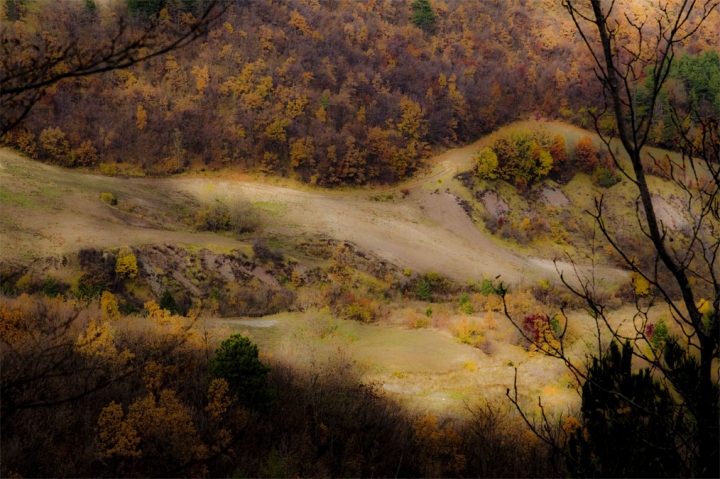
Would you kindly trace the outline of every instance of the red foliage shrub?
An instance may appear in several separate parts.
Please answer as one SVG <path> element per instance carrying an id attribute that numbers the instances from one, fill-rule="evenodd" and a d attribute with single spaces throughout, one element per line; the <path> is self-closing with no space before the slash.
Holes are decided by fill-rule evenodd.
<path id="1" fill-rule="evenodd" d="M 525 317 L 523 321 L 523 329 L 530 335 L 532 340 L 534 343 L 538 341 L 541 330 L 548 325 L 550 320 L 548 316 L 541 314 L 537 313 Z"/>

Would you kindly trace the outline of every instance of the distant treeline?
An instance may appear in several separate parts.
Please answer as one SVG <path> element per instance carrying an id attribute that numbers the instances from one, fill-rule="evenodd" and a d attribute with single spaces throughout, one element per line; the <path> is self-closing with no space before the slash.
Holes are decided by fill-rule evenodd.
<path id="1" fill-rule="evenodd" d="M 522 116 L 558 117 L 589 128 L 592 124 L 590 113 L 602 106 L 602 94 L 591 68 L 593 62 L 558 2 L 514 0 L 486 2 L 422 2 L 407 0 L 334 1 L 284 0 L 243 2 L 232 6 L 223 20 L 198 41 L 188 47 L 132 68 L 86 78 L 65 80 L 53 87 L 6 142 L 36 158 L 68 166 L 98 165 L 107 174 L 168 174 L 190 167 L 213 169 L 226 167 L 297 176 L 303 181 L 329 187 L 342 184 L 391 183 L 414 174 L 434 148 L 466 143 Z M 653 136 L 656 143 L 672 147 L 673 131 L 667 102 L 671 99 L 687 111 L 691 106 L 705 112 L 720 113 L 720 58 L 716 52 L 720 15 L 714 15 L 692 39 L 673 74 Z M 37 25 L 62 39 L 71 25 L 75 35 L 98 34 L 108 12 L 91 2 L 55 2 L 38 9 L 22 9 L 13 13 L 14 22 L 6 24 L 20 36 L 32 36 Z M 154 12 L 159 12 L 162 31 L 191 21 L 203 2 L 134 0 L 120 5 L 137 25 Z"/>

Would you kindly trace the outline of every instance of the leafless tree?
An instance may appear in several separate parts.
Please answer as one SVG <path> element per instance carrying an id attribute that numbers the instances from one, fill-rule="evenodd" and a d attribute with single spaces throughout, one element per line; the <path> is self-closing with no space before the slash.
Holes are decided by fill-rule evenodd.
<path id="1" fill-rule="evenodd" d="M 673 109 L 681 159 L 655 158 L 645 150 L 659 107 L 661 94 L 678 51 L 718 6 L 718 0 L 669 0 L 647 5 L 641 14 L 615 0 L 563 0 L 563 4 L 594 61 L 595 74 L 604 91 L 606 108 L 595 116 L 596 129 L 621 173 L 637 188 L 636 219 L 650 254 L 650 260 L 640 261 L 620 242 L 618 233 L 606 219 L 603 195 L 598 196 L 591 214 L 601 234 L 619 256 L 626 267 L 649 284 L 649 293 L 638 298 L 636 315 L 623 326 L 609 322 L 605 305 L 592 277 L 584 276 L 575 268 L 572 282 L 561 272 L 561 277 L 566 286 L 587 302 L 596 324 L 597 357 L 601 357 L 611 340 L 634 345 L 633 352 L 675 396 L 675 418 L 663 418 L 676 436 L 676 443 L 690 476 L 719 477 L 718 393 L 717 364 L 720 339 L 720 260 L 720 213 L 718 185 L 720 181 L 720 132 L 717 118 L 701 118 L 696 114 Z M 674 231 L 658 217 L 647 177 L 651 168 L 678 187 L 683 196 L 689 227 L 682 231 Z M 648 312 L 659 305 L 664 306 L 682 334 L 663 343 L 653 342 Z M 587 381 L 588 362 L 580 364 L 566 352 L 563 331 L 555 345 L 545 345 L 545 352 L 563 360 L 580 382 Z M 549 420 L 544 415 L 537 423 L 524 416 L 537 433 L 550 443 L 558 443 Z M 613 118 L 611 132 L 599 125 L 608 125 L 606 114 Z M 511 318 L 516 327 L 529 339 L 517 318 Z M 517 391 L 507 396 L 519 407 Z M 620 157 L 617 139 L 628 157 Z M 692 427 L 678 428 L 679 420 Z M 653 161 L 643 161 L 643 154 Z"/>

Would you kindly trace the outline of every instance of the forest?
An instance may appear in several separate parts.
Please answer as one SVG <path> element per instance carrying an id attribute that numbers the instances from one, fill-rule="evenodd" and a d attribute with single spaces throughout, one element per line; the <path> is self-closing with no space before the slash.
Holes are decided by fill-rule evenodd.
<path id="1" fill-rule="evenodd" d="M 720 465 L 720 3 L 716 0 L 366 0 L 4 0 L 0 10 L 0 477 L 719 477 Z"/>
<path id="2" fill-rule="evenodd" d="M 129 68 L 90 77 L 65 79 L 49 87 L 25 121 L 3 140 L 34 158 L 68 167 L 93 167 L 109 175 L 163 175 L 185 171 L 225 169 L 298 177 L 301 181 L 326 187 L 372 183 L 395 183 L 418 172 L 434 151 L 475 140 L 479 136 L 524 116 L 563 119 L 583 127 L 593 127 L 592 113 L 602 108 L 602 95 L 581 40 L 559 2 L 522 0 L 479 2 L 433 2 L 429 18 L 415 17 L 410 0 L 332 1 L 290 0 L 233 2 L 222 19 L 190 46 Z M 715 14 L 687 42 L 662 95 L 665 103 L 670 96 L 686 111 L 695 107 L 704 112 L 720 113 L 720 62 L 718 36 L 720 21 Z M 55 2 L 30 15 L 18 6 L 8 16 L 10 33 L 25 40 L 12 55 L 32 58 L 32 47 L 43 42 L 37 24 L 59 44 L 70 35 L 86 42 L 112 20 L 90 6 L 93 2 Z M 191 24 L 202 3 L 177 1 L 126 3 L 133 14 L 129 28 L 136 28 L 152 14 L 160 14 L 159 35 L 169 35 L 184 23 Z M 673 135 L 670 107 L 656 117 L 652 132 L 652 143 L 671 148 L 679 141 Z M 610 132 L 612 123 L 600 125 Z"/>

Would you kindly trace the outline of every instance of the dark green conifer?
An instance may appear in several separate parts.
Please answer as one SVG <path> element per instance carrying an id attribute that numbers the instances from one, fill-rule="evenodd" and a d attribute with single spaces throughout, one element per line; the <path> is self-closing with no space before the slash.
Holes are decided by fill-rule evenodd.
<path id="1" fill-rule="evenodd" d="M 571 432 L 567 450 L 569 471 L 573 477 L 677 477 L 681 472 L 681 464 L 675 445 L 675 433 L 683 424 L 674 424 L 673 400 L 668 390 L 653 378 L 649 370 L 645 368 L 633 373 L 631 369 L 632 350 L 628 342 L 621 350 L 614 341 L 602 359 L 594 358 L 585 383 L 582 388 L 582 426 Z"/>
<path id="2" fill-rule="evenodd" d="M 410 5 L 413 12 L 411 19 L 412 23 L 425 31 L 431 31 L 435 26 L 436 16 L 430 5 L 429 0 L 416 0 Z"/>

